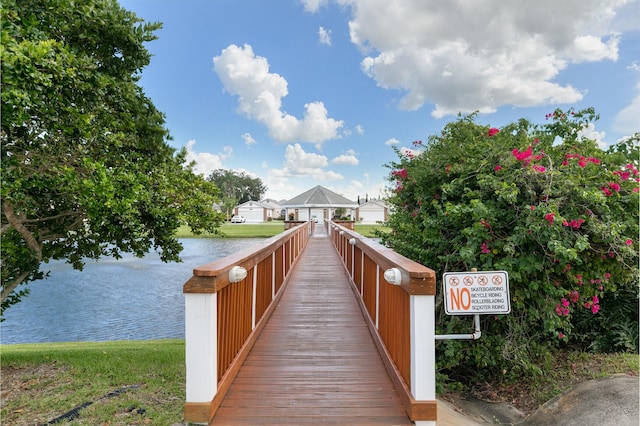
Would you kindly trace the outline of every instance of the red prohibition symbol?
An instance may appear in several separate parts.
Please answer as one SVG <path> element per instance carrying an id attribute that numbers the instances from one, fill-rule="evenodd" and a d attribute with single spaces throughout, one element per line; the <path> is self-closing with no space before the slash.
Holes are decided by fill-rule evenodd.
<path id="1" fill-rule="evenodd" d="M 449 278 L 449 284 L 454 287 L 459 285 L 459 278 L 454 276 Z"/>
<path id="2" fill-rule="evenodd" d="M 498 275 L 494 275 L 492 278 L 492 283 L 497 286 L 500 286 L 502 283 L 502 277 Z"/>
<path id="3" fill-rule="evenodd" d="M 483 276 L 479 276 L 477 280 L 479 285 L 482 286 L 484 286 L 488 284 L 488 279 L 486 276 L 482 275 Z"/>
<path id="4" fill-rule="evenodd" d="M 465 276 L 463 279 L 463 283 L 467 286 L 469 286 L 473 285 L 473 278 L 469 276 Z"/>

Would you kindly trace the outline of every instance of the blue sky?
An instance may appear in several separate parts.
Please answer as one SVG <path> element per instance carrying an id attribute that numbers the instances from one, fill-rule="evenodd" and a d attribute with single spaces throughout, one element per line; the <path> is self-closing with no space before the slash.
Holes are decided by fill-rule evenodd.
<path id="1" fill-rule="evenodd" d="M 391 144 L 401 149 L 437 133 L 460 112 L 481 111 L 477 123 L 498 127 L 523 117 L 533 122 L 544 122 L 545 114 L 555 109 L 595 107 L 602 118 L 584 132 L 605 146 L 640 130 L 640 0 L 482 0 L 455 1 L 417 0 L 120 0 L 120 4 L 146 21 L 164 23 L 148 47 L 154 56 L 139 82 L 153 102 L 164 113 L 175 147 L 187 147 L 190 158 L 198 163 L 197 171 L 206 175 L 219 168 L 241 171 L 260 178 L 268 188 L 265 198 L 289 199 L 318 184 L 352 199 L 384 196 L 388 163 L 396 159 Z"/>

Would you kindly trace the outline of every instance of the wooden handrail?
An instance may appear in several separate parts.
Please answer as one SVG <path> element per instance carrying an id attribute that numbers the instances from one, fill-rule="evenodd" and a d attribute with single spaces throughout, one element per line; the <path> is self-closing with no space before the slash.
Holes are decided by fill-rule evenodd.
<path id="1" fill-rule="evenodd" d="M 296 238 L 301 231 L 304 232 L 306 228 L 302 225 L 286 230 L 282 233 L 222 258 L 194 268 L 193 273 L 193 277 L 186 282 L 183 287 L 183 293 L 214 293 L 220 290 L 229 284 L 228 277 L 229 270 L 234 266 L 241 266 L 248 270 L 252 268 L 285 244 Z"/>
<path id="2" fill-rule="evenodd" d="M 435 366 L 433 318 L 433 305 L 436 289 L 436 278 L 435 271 L 409 259 L 378 243 L 336 223 L 330 223 L 329 228 L 329 235 L 344 265 L 382 358 L 411 419 L 415 421 L 423 420 L 435 421 L 437 416 L 437 407 L 435 399 Z M 384 271 L 393 268 L 398 269 L 402 276 L 400 285 L 392 285 L 383 278 Z M 428 358 L 426 372 L 432 376 L 425 379 L 425 369 L 416 365 L 423 362 L 422 358 Z M 432 317 L 429 324 L 419 324 L 419 317 L 428 318 Z M 418 307 L 432 312 L 415 312 Z M 425 346 L 429 346 L 425 353 L 419 353 Z"/>
<path id="3" fill-rule="evenodd" d="M 186 354 L 187 368 L 187 395 L 184 411 L 185 421 L 197 423 L 208 423 L 215 413 L 221 401 L 282 294 L 291 270 L 308 242 L 310 229 L 305 223 L 286 230 L 282 233 L 238 252 L 193 269 L 193 276 L 182 286 L 185 297 Z M 247 271 L 246 277 L 238 282 L 229 282 L 229 271 L 237 265 Z"/>

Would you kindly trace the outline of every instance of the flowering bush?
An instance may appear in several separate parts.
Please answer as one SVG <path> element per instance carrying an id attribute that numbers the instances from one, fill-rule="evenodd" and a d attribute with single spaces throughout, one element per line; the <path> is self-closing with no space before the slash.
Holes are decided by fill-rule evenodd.
<path id="1" fill-rule="evenodd" d="M 389 222 L 392 232 L 382 237 L 384 242 L 398 252 L 436 270 L 440 274 L 450 271 L 481 270 L 506 270 L 509 275 L 512 313 L 506 316 L 482 316 L 483 338 L 476 342 L 442 341 L 437 346 L 439 364 L 444 371 L 473 374 L 519 374 L 538 370 L 539 360 L 555 346 L 569 344 L 595 348 L 594 341 L 606 342 L 612 326 L 607 319 L 617 315 L 621 303 L 629 310 L 629 317 L 619 320 L 638 324 L 638 177 L 638 134 L 603 151 L 594 141 L 581 137 L 580 130 L 598 118 L 592 109 L 580 111 L 554 111 L 543 125 L 534 125 L 524 119 L 498 129 L 475 124 L 475 115 L 462 117 L 446 126 L 441 134 L 430 137 L 428 143 L 415 142 L 412 156 L 397 151 L 399 160 L 390 164 L 393 195 L 388 199 L 395 209 Z M 442 295 L 438 294 L 437 328 L 439 333 L 468 332 L 472 322 L 466 317 L 447 317 L 442 311 Z M 621 349 L 613 345 L 599 344 L 599 350 Z"/>

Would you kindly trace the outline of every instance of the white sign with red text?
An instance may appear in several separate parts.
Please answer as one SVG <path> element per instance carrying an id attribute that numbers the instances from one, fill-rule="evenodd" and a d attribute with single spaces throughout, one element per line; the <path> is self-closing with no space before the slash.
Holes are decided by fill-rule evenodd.
<path id="1" fill-rule="evenodd" d="M 450 315 L 495 314 L 509 314 L 511 309 L 508 282 L 508 274 L 504 271 L 475 271 L 469 272 L 443 273 L 443 285 L 445 305 L 445 312 Z"/>

